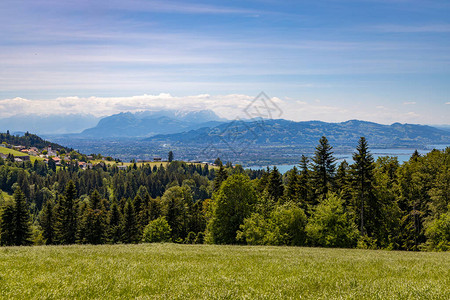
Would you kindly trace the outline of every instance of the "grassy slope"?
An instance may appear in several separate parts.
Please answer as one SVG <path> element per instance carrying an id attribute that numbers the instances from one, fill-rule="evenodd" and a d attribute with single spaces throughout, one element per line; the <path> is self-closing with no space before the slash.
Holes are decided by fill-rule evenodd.
<path id="1" fill-rule="evenodd" d="M 2 205 L 4 201 L 12 200 L 13 197 L 7 193 L 3 191 L 0 190 L 0 208 L 1 206 Z"/>
<path id="2" fill-rule="evenodd" d="M 166 162 L 156 162 L 150 161 L 152 162 L 146 162 L 142 163 L 140 162 L 135 164 L 138 166 L 138 167 L 149 164 L 151 167 L 155 166 L 160 167 L 158 166 L 163 165 L 165 168 L 170 163 Z M 91 163 L 96 164 L 101 162 L 111 165 L 117 164 L 118 165 L 123 165 L 121 164 L 128 166 L 133 165 L 133 163 L 125 162 L 121 163 L 117 163 L 114 161 L 93 160 L 92 160 Z M 205 164 L 201 163 L 191 163 L 187 162 L 185 163 L 189 165 L 191 164 L 205 166 Z M 214 168 L 214 169 L 218 169 L 218 167 L 209 165 L 208 167 L 211 169 Z"/>
<path id="3" fill-rule="evenodd" d="M 421 253 L 286 247 L 255 247 L 165 244 L 149 244 L 151 245 L 52 246 L 0 248 L 0 297 L 6 299 L 79 298 L 155 298 L 176 299 L 197 298 L 258 299 L 293 298 L 329 299 L 338 298 L 367 299 L 450 299 L 450 253 Z"/>
<path id="4" fill-rule="evenodd" d="M 33 163 L 36 159 L 39 160 L 43 160 L 43 158 L 39 157 L 31 156 L 27 154 L 16 150 L 3 147 L 0 147 L 0 153 L 5 154 L 10 154 L 10 153 L 14 155 L 15 156 L 30 156 L 31 163 L 32 161 Z"/>

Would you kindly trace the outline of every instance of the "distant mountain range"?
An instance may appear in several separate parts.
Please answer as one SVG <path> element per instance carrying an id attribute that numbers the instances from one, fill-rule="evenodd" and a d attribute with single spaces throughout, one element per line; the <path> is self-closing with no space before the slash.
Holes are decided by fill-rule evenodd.
<path id="1" fill-rule="evenodd" d="M 11 133 L 20 132 L 31 132 L 39 134 L 64 134 L 80 132 L 85 129 L 95 126 L 98 122 L 100 118 L 91 115 L 73 114 L 69 114 L 67 115 L 18 115 L 6 118 L 0 118 L 0 131 L 6 132 L 8 129 Z"/>
<path id="2" fill-rule="evenodd" d="M 223 149 L 230 149 L 250 147 L 254 145 L 258 147 L 299 147 L 314 148 L 321 136 L 325 135 L 334 147 L 355 147 L 360 137 L 365 136 L 372 147 L 393 148 L 405 147 L 410 148 L 422 148 L 434 144 L 450 144 L 450 133 L 448 125 L 437 128 L 425 125 L 401 124 L 384 125 L 371 122 L 354 120 L 338 123 L 330 123 L 319 121 L 311 121 L 297 122 L 280 119 L 252 120 L 238 120 L 232 121 L 220 118 L 211 110 L 192 111 L 182 110 L 160 110 L 162 111 L 124 112 L 99 119 L 91 115 L 43 116 L 17 116 L 4 119 L 0 119 L 0 131 L 10 130 L 10 132 L 23 131 L 36 132 L 44 135 L 47 139 L 59 141 L 75 148 L 80 147 L 80 142 L 88 145 L 101 144 L 101 140 L 133 140 L 153 149 L 163 147 L 174 146 L 178 148 L 191 149 L 193 153 L 208 145 Z M 81 133 L 67 134 L 84 127 Z"/>
<path id="3" fill-rule="evenodd" d="M 79 137 L 111 138 L 124 137 L 147 137 L 159 134 L 164 134 L 177 133 L 185 131 L 193 130 L 205 127 L 214 127 L 226 121 L 227 120 L 219 118 L 212 110 L 190 111 L 162 110 L 164 111 L 148 111 L 133 113 L 128 112 L 116 114 L 108 117 L 102 118 L 95 127 L 84 130 Z"/>
<path id="4" fill-rule="evenodd" d="M 355 146 L 361 136 L 365 136 L 370 144 L 377 147 L 417 147 L 432 144 L 450 144 L 450 132 L 425 125 L 419 125 L 395 123 L 391 125 L 383 125 L 371 122 L 352 120 L 340 123 L 331 123 L 316 121 L 297 122 L 280 119 L 274 120 L 270 119 L 261 121 L 236 121 L 224 123 L 214 127 L 197 129 L 175 134 L 162 134 L 146 139 L 148 141 L 176 145 L 210 144 L 214 145 L 227 144 L 253 145 L 282 146 L 293 145 L 312 146 L 316 145 L 321 136 L 325 135 L 333 146 Z"/>

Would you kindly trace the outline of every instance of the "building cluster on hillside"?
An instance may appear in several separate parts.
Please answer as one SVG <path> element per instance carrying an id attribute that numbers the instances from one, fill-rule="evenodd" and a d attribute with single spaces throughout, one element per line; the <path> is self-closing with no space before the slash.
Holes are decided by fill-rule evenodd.
<path id="1" fill-rule="evenodd" d="M 79 169 L 90 169 L 98 165 L 104 167 L 107 161 L 113 161 L 112 157 L 103 157 L 100 155 L 83 155 L 73 151 L 67 154 L 64 149 L 55 150 L 50 145 L 43 149 L 39 149 L 36 147 L 28 147 L 21 145 L 12 145 L 2 142 L 0 147 L 11 149 L 16 151 L 14 154 L 0 153 L 0 157 L 4 159 L 13 158 L 15 162 L 23 162 L 30 161 L 32 157 L 40 157 L 47 165 L 51 159 L 56 166 L 63 166 L 67 164 L 77 162 Z M 168 162 L 169 160 L 156 155 L 153 159 L 142 159 L 132 160 L 131 163 Z M 215 166 L 217 164 L 198 160 L 186 160 L 186 162 L 198 164 L 201 163 L 207 165 Z M 129 164 L 120 163 L 116 165 L 119 170 L 127 170 Z M 22 153 L 18 156 L 17 152 Z M 120 162 L 120 160 L 116 160 L 116 162 Z"/>
<path id="2" fill-rule="evenodd" d="M 41 150 L 35 147 L 27 147 L 20 145 L 10 145 L 4 142 L 5 143 L 0 144 L 0 147 L 12 149 L 17 151 L 23 153 L 23 155 L 14 155 L 14 162 L 21 162 L 30 161 L 30 156 L 38 157 L 42 158 L 45 163 L 48 163 L 50 159 L 53 160 L 56 166 L 61 166 L 64 162 L 77 161 L 78 165 L 81 169 L 87 169 L 93 167 L 93 163 L 88 160 L 93 160 L 93 156 L 87 156 L 87 162 L 83 161 L 78 161 L 78 159 L 72 157 L 67 153 L 60 154 L 60 152 L 54 149 L 50 146 Z M 7 159 L 9 154 L 4 154 L 0 153 L 0 158 Z M 103 157 L 102 160 L 106 160 Z"/>

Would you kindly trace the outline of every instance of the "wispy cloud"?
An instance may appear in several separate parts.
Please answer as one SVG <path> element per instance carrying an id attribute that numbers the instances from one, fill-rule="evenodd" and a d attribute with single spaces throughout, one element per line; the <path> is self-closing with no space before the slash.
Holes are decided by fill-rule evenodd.
<path id="1" fill-rule="evenodd" d="M 244 110 L 254 99 L 255 95 L 237 94 L 229 94 L 219 95 L 201 94 L 182 96 L 175 96 L 168 93 L 162 93 L 153 95 L 146 94 L 137 96 L 113 97 L 61 97 L 47 100 L 19 98 L 4 99 L 0 100 L 0 118 L 5 118 L 17 115 L 40 115 L 44 117 L 50 115 L 69 115 L 74 114 L 93 115 L 97 117 L 107 116 L 121 112 L 138 112 L 138 111 L 171 109 L 178 110 L 199 110 L 210 109 L 222 117 L 230 119 L 241 118 L 248 118 Z M 333 122 L 340 122 L 352 119 L 357 119 L 387 124 L 391 124 L 395 122 L 408 123 L 420 123 L 425 124 L 448 123 L 445 111 L 438 115 L 431 116 L 412 111 L 406 111 L 381 105 L 372 106 L 368 105 L 343 104 L 338 101 L 324 101 L 317 99 L 307 99 L 271 97 L 271 99 L 282 111 L 281 118 L 297 121 L 318 120 Z"/>
<path id="2" fill-rule="evenodd" d="M 450 24 L 436 24 L 414 25 L 391 24 L 385 24 L 381 25 L 374 26 L 371 28 L 381 32 L 402 33 L 450 33 Z"/>
<path id="3" fill-rule="evenodd" d="M 414 105 L 417 103 L 414 101 L 406 101 L 408 102 L 403 102 L 403 105 Z"/>
<path id="4" fill-rule="evenodd" d="M 125 1 L 117 0 L 113 3 L 117 8 L 124 9 L 143 10 L 159 12 L 178 13 L 201 14 L 256 14 L 261 13 L 261 11 L 230 7 L 215 5 L 207 5 L 174 1 L 150 1 L 152 2 L 140 0 Z"/>
<path id="5" fill-rule="evenodd" d="M 396 122 L 407 123 L 436 123 L 436 120 L 422 118 L 423 116 L 415 112 L 406 112 L 381 105 L 372 106 L 364 105 L 353 105 L 323 104 L 321 102 L 298 100 L 296 101 L 284 101 L 283 106 L 284 113 L 283 117 L 289 119 L 298 121 L 317 120 L 324 120 L 330 122 L 341 122 L 353 119 L 356 119 L 375 122 L 385 124 L 391 124 Z M 374 109 L 376 109 L 376 113 L 374 113 Z"/>
<path id="6" fill-rule="evenodd" d="M 2 0 L 0 4 L 0 18 L 2 22 L 0 33 L 0 100 L 0 116 L 16 113 L 51 110 L 56 113 L 93 111 L 96 115 L 115 113 L 124 109 L 150 109 L 187 103 L 196 107 L 218 107 L 228 116 L 234 116 L 244 103 L 262 90 L 282 98 L 289 96 L 297 100 L 285 100 L 285 115 L 292 119 L 344 120 L 350 118 L 361 118 L 380 122 L 422 120 L 427 114 L 430 120 L 444 118 L 449 105 L 442 106 L 442 97 L 448 94 L 448 78 L 450 62 L 450 50 L 448 8 L 412 0 L 367 0 L 371 6 L 369 13 L 365 5 L 356 5 L 356 1 L 340 1 L 338 14 L 335 5 L 325 5 L 310 1 L 257 1 L 147 0 L 90 0 L 67 1 L 56 0 L 26 1 Z M 421 116 L 407 116 L 408 112 L 417 108 Z M 160 96 L 169 92 L 173 95 L 198 95 L 194 96 Z M 76 99 L 55 97 L 77 95 Z M 387 7 L 395 20 L 386 16 Z M 386 109 L 377 109 L 375 105 L 383 105 Z M 425 82 L 430 90 L 422 89 Z M 199 96 L 206 93 L 217 96 Z M 412 99 L 418 102 L 412 107 Z M 357 107 L 359 101 L 365 105 Z"/>
<path id="7" fill-rule="evenodd" d="M 58 0 L 44 0 L 45 5 L 55 8 L 70 8 L 78 10 L 83 9 L 109 11 L 113 10 L 147 12 L 171 13 L 190 14 L 252 14 L 261 13 L 261 11 L 231 6 L 221 5 L 209 5 L 197 3 L 193 1 L 184 1 L 186 2 L 168 0 L 162 1 L 154 0 L 150 1 L 144 0 L 129 0 L 125 1 L 119 0 L 108 0 L 107 3 L 100 1 L 87 1 L 83 0 L 72 2 L 68 2 L 64 3 Z"/>
<path id="8" fill-rule="evenodd" d="M 245 95 L 236 94 L 212 96 L 207 94 L 203 94 L 190 96 L 173 96 L 166 93 L 162 93 L 158 95 L 145 95 L 125 97 L 64 97 L 48 100 L 33 100 L 22 98 L 4 99 L 0 101 L 0 117 L 8 117 L 20 114 L 25 115 L 29 114 L 48 115 L 75 114 L 91 114 L 98 117 L 126 111 L 134 112 L 148 110 L 175 109 L 184 109 L 193 110 L 210 109 L 214 110 L 224 117 L 233 118 L 242 114 L 245 107 L 250 104 L 254 97 Z"/>

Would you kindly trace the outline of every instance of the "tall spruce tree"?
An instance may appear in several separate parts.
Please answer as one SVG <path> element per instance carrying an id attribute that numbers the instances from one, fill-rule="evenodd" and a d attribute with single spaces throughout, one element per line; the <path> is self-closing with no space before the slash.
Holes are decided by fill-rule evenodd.
<path id="1" fill-rule="evenodd" d="M 89 207 L 93 210 L 100 209 L 104 209 L 101 196 L 97 190 L 96 188 L 91 194 L 89 198 Z"/>
<path id="2" fill-rule="evenodd" d="M 96 244 L 101 244 L 104 242 L 105 232 L 105 219 L 104 212 L 98 208 L 94 210 L 86 206 L 79 222 L 78 238 L 77 239 L 79 243 Z"/>
<path id="3" fill-rule="evenodd" d="M 269 197 L 270 197 L 276 202 L 280 201 L 284 193 L 284 187 L 282 181 L 282 177 L 276 166 L 274 166 L 268 177 L 267 190 Z"/>
<path id="4" fill-rule="evenodd" d="M 0 246 L 13 246 L 15 243 L 15 234 L 14 225 L 15 211 L 14 204 L 11 202 L 4 205 L 0 210 Z"/>
<path id="5" fill-rule="evenodd" d="M 366 231 L 373 231 L 366 227 L 367 220 L 365 219 L 370 216 L 371 220 L 368 222 L 373 222 L 374 215 L 373 214 L 374 210 L 378 210 L 374 202 L 373 185 L 373 181 L 374 159 L 368 149 L 368 144 L 365 138 L 361 136 L 356 151 L 353 155 L 354 164 L 352 164 L 352 171 L 355 191 L 356 193 L 357 201 L 356 205 L 359 206 L 360 235 L 364 235 L 369 233 Z M 372 232 L 369 232 L 370 235 Z"/>
<path id="6" fill-rule="evenodd" d="M 190 190 L 188 187 L 184 187 L 174 186 L 165 191 L 165 192 L 161 199 L 162 207 L 162 211 L 168 223 L 172 230 L 172 236 L 173 240 L 186 237 L 188 233 L 188 218 L 189 208 L 192 204 L 192 198 L 190 194 Z"/>
<path id="7" fill-rule="evenodd" d="M 53 211 L 54 206 L 52 201 L 51 199 L 47 199 L 43 206 L 39 219 L 40 225 L 43 231 L 43 236 L 47 245 L 50 245 L 55 243 L 55 231 L 54 227 L 55 217 Z"/>
<path id="8" fill-rule="evenodd" d="M 313 175 L 315 192 L 317 197 L 326 195 L 332 186 L 335 173 L 335 164 L 336 158 L 333 157 L 332 146 L 330 146 L 326 137 L 322 136 L 316 149 L 313 159 Z"/>
<path id="9" fill-rule="evenodd" d="M 141 240 L 142 235 L 144 227 L 148 224 L 143 224 L 146 222 L 142 222 L 141 217 L 141 212 L 142 214 L 145 210 L 145 206 L 146 206 L 143 200 L 140 195 L 136 195 L 136 196 L 133 200 L 133 204 L 135 211 L 136 221 L 136 225 L 137 227 L 139 240 Z"/>
<path id="10" fill-rule="evenodd" d="M 75 243 L 76 239 L 77 229 L 77 222 L 76 203 L 77 191 L 74 183 L 71 179 L 65 187 L 64 196 L 59 196 L 57 205 L 55 207 L 55 219 L 56 217 L 55 227 L 56 235 L 58 243 L 63 244 L 71 244 Z"/>
<path id="11" fill-rule="evenodd" d="M 302 154 L 299 166 L 300 166 L 300 172 L 298 182 L 298 187 L 299 191 L 298 191 L 300 199 L 299 206 L 304 209 L 307 214 L 308 212 L 307 205 L 312 205 L 311 199 L 312 201 L 311 177 L 310 171 L 308 166 L 309 164 L 309 158 Z"/>
<path id="12" fill-rule="evenodd" d="M 12 203 L 7 203 L 0 212 L 0 245 L 10 246 L 15 245 L 15 246 L 30 245 L 31 243 L 31 232 L 30 215 L 25 196 L 21 190 L 17 188 L 14 193 Z"/>
<path id="13" fill-rule="evenodd" d="M 128 200 L 125 204 L 123 211 L 123 215 L 120 228 L 121 228 L 121 241 L 124 243 L 137 243 L 138 241 L 138 235 L 136 217 L 134 208 L 133 204 L 131 200 Z"/>
<path id="14" fill-rule="evenodd" d="M 113 244 L 118 243 L 121 239 L 121 231 L 120 227 L 121 223 L 121 217 L 119 209 L 117 204 L 115 200 L 111 206 L 108 217 L 108 222 L 107 236 L 108 242 Z"/>
<path id="15" fill-rule="evenodd" d="M 336 172 L 335 181 L 335 187 L 336 193 L 339 193 L 340 197 L 344 200 L 344 204 L 345 206 L 349 205 L 349 202 L 352 196 L 351 193 L 351 184 L 350 167 L 346 160 L 343 160 L 339 165 Z"/>
<path id="16" fill-rule="evenodd" d="M 299 176 L 298 172 L 297 167 L 294 166 L 291 170 L 288 171 L 287 176 L 287 181 L 285 191 L 285 196 L 286 200 L 296 202 L 294 203 L 299 204 Z"/>
<path id="17" fill-rule="evenodd" d="M 142 233 L 144 231 L 143 230 L 148 224 L 151 220 L 150 209 L 150 204 L 151 198 L 148 192 L 144 192 L 146 193 L 141 196 L 142 198 L 142 203 L 140 211 L 137 212 L 137 218 L 138 226 L 140 229 Z"/>
<path id="18" fill-rule="evenodd" d="M 260 178 L 257 183 L 256 187 L 256 191 L 260 194 L 261 194 L 264 192 L 267 194 L 266 188 L 268 183 L 268 179 L 270 174 L 270 169 L 268 166 L 266 170 L 263 169 Z"/>
<path id="19" fill-rule="evenodd" d="M 222 164 L 221 163 L 219 169 L 217 172 L 214 179 L 213 186 L 214 191 L 217 191 L 220 187 L 222 183 L 223 182 L 227 179 L 228 175 Z"/>
<path id="20" fill-rule="evenodd" d="M 77 240 L 80 243 L 96 244 L 100 244 L 104 242 L 106 234 L 106 210 L 100 195 L 96 189 L 91 194 L 89 198 L 89 204 L 79 209 L 78 231 Z"/>
<path id="21" fill-rule="evenodd" d="M 14 219 L 14 225 L 15 245 L 19 246 L 22 245 L 29 245 L 32 243 L 31 238 L 31 230 L 30 215 L 26 199 L 24 193 L 20 189 L 16 189 L 13 196 L 14 198 L 14 208 L 15 212 Z"/>

